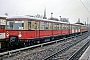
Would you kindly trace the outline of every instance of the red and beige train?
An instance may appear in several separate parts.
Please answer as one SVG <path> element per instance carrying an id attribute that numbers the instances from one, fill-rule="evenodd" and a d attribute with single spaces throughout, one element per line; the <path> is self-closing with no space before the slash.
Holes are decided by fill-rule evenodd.
<path id="1" fill-rule="evenodd" d="M 58 21 L 54 20 L 39 18 L 32 17 L 28 16 L 15 16 L 13 17 L 8 17 L 6 20 L 6 24 L 4 34 L 5 32 L 5 40 L 8 41 L 9 46 L 25 46 L 32 45 L 36 44 L 50 41 L 62 38 L 63 37 L 65 37 L 78 34 L 85 33 L 83 32 L 88 32 L 88 27 L 84 25 L 71 24 L 67 22 L 61 22 L 59 19 Z"/>

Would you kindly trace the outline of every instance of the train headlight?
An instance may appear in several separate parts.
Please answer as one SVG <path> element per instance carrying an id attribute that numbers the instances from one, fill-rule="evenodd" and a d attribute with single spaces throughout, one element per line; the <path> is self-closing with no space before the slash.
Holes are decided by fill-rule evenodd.
<path id="1" fill-rule="evenodd" d="M 22 37 L 21 31 L 20 33 L 19 31 L 18 37 Z"/>
<path id="2" fill-rule="evenodd" d="M 9 36 L 9 34 L 7 30 L 6 35 L 8 38 Z"/>

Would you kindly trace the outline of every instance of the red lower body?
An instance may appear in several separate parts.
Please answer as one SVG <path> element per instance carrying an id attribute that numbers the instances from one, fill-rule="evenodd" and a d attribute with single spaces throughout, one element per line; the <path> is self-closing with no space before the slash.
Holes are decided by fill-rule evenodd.
<path id="1" fill-rule="evenodd" d="M 9 35 L 8 37 L 6 36 L 7 39 L 9 36 L 18 36 L 19 34 L 19 32 L 22 36 L 18 39 L 26 39 L 39 38 L 51 36 L 56 36 L 62 34 L 69 34 L 70 33 L 69 30 L 7 30 L 7 31 Z"/>

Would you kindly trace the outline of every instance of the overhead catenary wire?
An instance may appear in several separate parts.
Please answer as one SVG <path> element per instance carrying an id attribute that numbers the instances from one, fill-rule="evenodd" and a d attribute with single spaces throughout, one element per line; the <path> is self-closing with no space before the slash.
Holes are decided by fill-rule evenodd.
<path id="1" fill-rule="evenodd" d="M 90 12 L 87 7 L 85 6 L 85 4 L 82 2 L 82 0 L 79 1 L 83 4 L 84 7 L 90 15 Z M 87 0 L 86 1 L 88 5 L 90 6 Z M 87 25 L 88 25 L 88 19 L 87 19 Z M 88 18 L 88 17 L 87 17 Z"/>
<path id="2" fill-rule="evenodd" d="M 83 5 L 88 12 L 90 13 L 88 9 L 82 1 L 80 0 Z"/>
<path id="3" fill-rule="evenodd" d="M 90 5 L 87 0 L 86 1 L 89 6 L 90 6 Z"/>

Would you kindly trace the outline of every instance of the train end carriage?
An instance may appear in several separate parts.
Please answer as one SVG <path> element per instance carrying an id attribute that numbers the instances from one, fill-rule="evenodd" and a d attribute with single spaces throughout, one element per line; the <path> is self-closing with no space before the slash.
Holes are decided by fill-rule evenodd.
<path id="1" fill-rule="evenodd" d="M 83 35 L 81 34 L 87 32 L 88 28 L 87 30 L 87 26 L 79 24 L 74 24 L 73 28 L 72 29 L 74 30 L 74 34 L 76 34 Z"/>
<path id="2" fill-rule="evenodd" d="M 84 25 L 81 25 L 81 32 L 83 33 L 88 32 L 88 26 Z"/>

